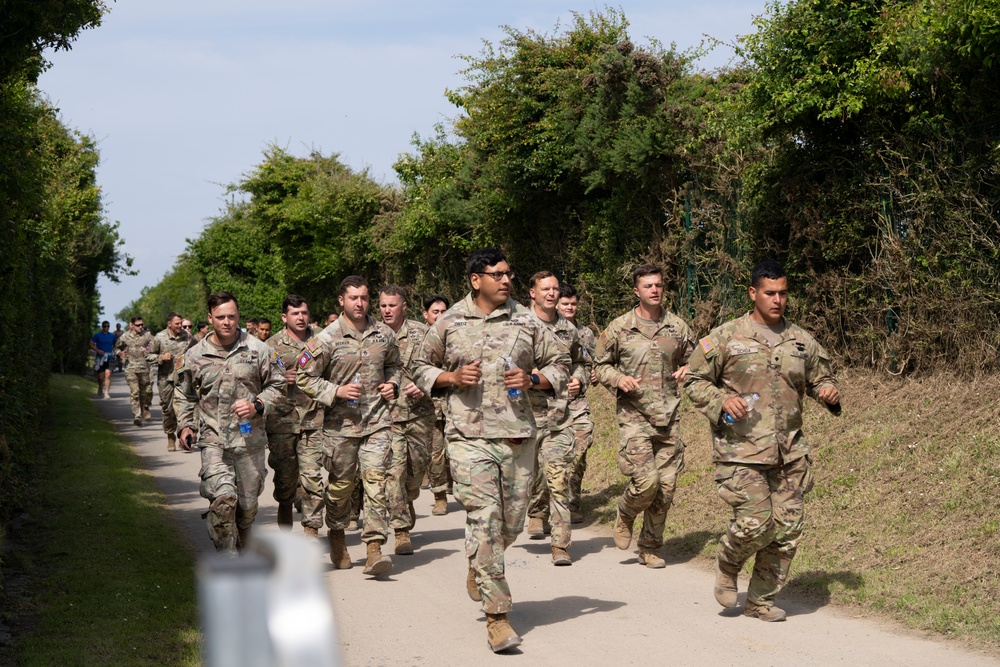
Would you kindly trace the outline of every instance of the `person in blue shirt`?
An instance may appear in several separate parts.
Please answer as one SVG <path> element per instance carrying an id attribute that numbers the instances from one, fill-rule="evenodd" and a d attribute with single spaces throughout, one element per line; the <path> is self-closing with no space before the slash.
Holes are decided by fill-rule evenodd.
<path id="1" fill-rule="evenodd" d="M 95 356 L 94 368 L 98 379 L 98 394 L 104 398 L 110 398 L 111 373 L 114 365 L 114 348 L 117 338 L 114 333 L 110 331 L 110 325 L 109 321 L 103 321 L 101 330 L 92 336 L 89 345 Z"/>

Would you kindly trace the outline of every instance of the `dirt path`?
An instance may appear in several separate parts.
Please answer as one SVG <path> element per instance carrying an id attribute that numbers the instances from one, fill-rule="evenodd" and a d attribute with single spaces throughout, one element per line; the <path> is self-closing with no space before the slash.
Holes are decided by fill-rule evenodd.
<path id="1" fill-rule="evenodd" d="M 636 553 L 615 550 L 606 529 L 576 528 L 571 552 L 576 561 L 571 567 L 555 568 L 550 563 L 548 542 L 528 540 L 525 534 L 507 551 L 507 571 L 515 601 L 511 624 L 524 638 L 520 657 L 493 656 L 486 647 L 484 615 L 465 593 L 464 511 L 452 500 L 447 517 L 430 516 L 431 494 L 425 490 L 416 503 L 418 518 L 413 538 L 416 554 L 407 557 L 393 556 L 394 570 L 384 582 L 368 579 L 361 574 L 364 551 L 357 532 L 348 534 L 348 547 L 356 565 L 353 570 L 328 572 L 327 577 L 336 612 L 342 652 L 346 665 L 460 665 L 482 660 L 514 660 L 522 665 L 606 664 L 763 665 L 998 666 L 1000 659 L 912 633 L 887 623 L 854 617 L 828 606 L 781 600 L 789 615 L 788 622 L 771 624 L 743 617 L 740 610 L 722 610 L 713 599 L 711 574 L 690 564 L 670 562 L 665 570 L 649 570 L 636 564 Z M 159 484 L 190 539 L 201 552 L 212 550 L 200 514 L 207 506 L 198 493 L 199 456 L 182 452 L 168 453 L 155 396 L 152 421 L 141 429 L 132 425 L 124 377 L 115 373 L 111 400 L 96 400 L 101 409 L 131 443 Z M 262 498 L 257 526 L 273 526 L 276 508 L 269 483 Z"/>

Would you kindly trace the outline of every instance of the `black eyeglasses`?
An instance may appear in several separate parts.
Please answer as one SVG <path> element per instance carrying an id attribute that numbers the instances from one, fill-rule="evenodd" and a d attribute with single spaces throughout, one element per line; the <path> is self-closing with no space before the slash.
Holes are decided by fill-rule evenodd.
<path id="1" fill-rule="evenodd" d="M 190 329 L 193 327 L 190 325 L 182 325 L 182 328 L 185 329 Z"/>
<path id="2" fill-rule="evenodd" d="M 515 275 L 514 271 L 507 271 L 503 272 L 497 271 L 492 272 L 476 272 L 477 274 L 482 275 L 489 276 L 495 281 L 501 281 L 503 278 L 505 276 L 512 280 Z"/>

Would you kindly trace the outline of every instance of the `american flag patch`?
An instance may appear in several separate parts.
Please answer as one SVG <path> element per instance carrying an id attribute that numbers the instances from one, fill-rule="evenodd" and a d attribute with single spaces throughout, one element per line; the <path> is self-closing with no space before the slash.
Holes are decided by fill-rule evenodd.
<path id="1" fill-rule="evenodd" d="M 306 341 L 305 346 L 310 352 L 314 352 L 317 349 L 318 345 L 315 340 L 315 339 L 311 337 Z"/>
<path id="2" fill-rule="evenodd" d="M 606 347 L 607 347 L 609 338 L 606 331 L 605 331 L 600 334 L 600 340 L 602 344 Z"/>
<path id="3" fill-rule="evenodd" d="M 312 357 L 310 353 L 307 351 L 303 352 L 298 361 L 298 366 L 303 368 L 311 361 Z"/>
<path id="4" fill-rule="evenodd" d="M 700 343 L 703 352 L 706 356 L 712 353 L 715 349 L 711 341 L 706 337 L 701 340 Z"/>

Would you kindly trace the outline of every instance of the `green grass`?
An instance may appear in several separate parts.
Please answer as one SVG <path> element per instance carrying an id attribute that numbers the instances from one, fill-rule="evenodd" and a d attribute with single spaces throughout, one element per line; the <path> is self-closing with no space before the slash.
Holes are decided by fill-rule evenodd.
<path id="1" fill-rule="evenodd" d="M 970 380 L 943 374 L 905 381 L 856 371 L 841 378 L 846 412 L 835 419 L 810 399 L 806 404 L 804 432 L 812 446 L 816 486 L 806 501 L 806 526 L 784 596 L 797 595 L 892 618 L 910 627 L 939 633 L 994 652 L 1000 648 L 1000 465 L 1000 438 L 997 434 L 995 404 L 996 375 Z M 707 421 L 684 400 L 680 430 L 686 445 L 686 467 L 668 516 L 663 556 L 671 560 L 692 560 L 710 568 L 719 535 L 726 527 L 732 511 L 716 494 Z M 584 486 L 590 490 L 583 507 L 598 521 L 611 523 L 624 480 L 615 461 L 618 439 L 611 394 L 597 387 L 589 392 L 596 428 Z"/>
<path id="2" fill-rule="evenodd" d="M 37 451 L 38 460 L 28 521 L 19 531 L 10 564 L 27 578 L 28 599 L 20 603 L 11 663 L 27 665 L 198 665 L 200 653 L 193 551 L 169 517 L 163 494 L 156 487 L 152 477 L 140 469 L 140 460 L 94 408 L 92 383 L 74 376 L 53 376 L 50 382 L 50 413 Z"/>

